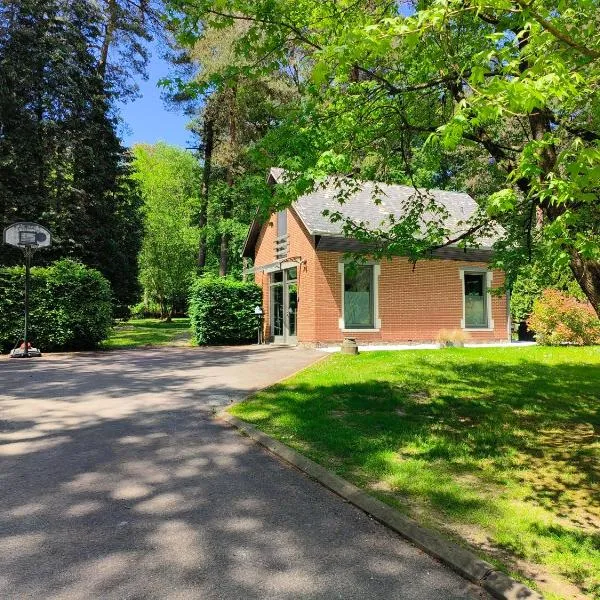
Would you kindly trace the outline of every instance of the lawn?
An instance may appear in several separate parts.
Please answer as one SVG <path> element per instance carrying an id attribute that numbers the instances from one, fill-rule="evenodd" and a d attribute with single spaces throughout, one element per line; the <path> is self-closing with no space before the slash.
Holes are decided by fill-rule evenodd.
<path id="1" fill-rule="evenodd" d="M 189 318 L 175 318 L 170 322 L 166 322 L 155 319 L 133 319 L 115 327 L 109 338 L 101 344 L 101 348 L 108 349 L 131 348 L 149 346 L 182 345 L 190 345 L 190 323 Z"/>
<path id="2" fill-rule="evenodd" d="M 466 542 L 494 564 L 505 565 L 510 573 L 541 588 L 548 598 L 573 598 L 578 591 L 588 597 L 600 597 L 600 348 L 554 348 L 530 347 L 363 353 L 358 356 L 335 355 L 230 409 L 232 413 L 258 427 L 422 522 Z"/>

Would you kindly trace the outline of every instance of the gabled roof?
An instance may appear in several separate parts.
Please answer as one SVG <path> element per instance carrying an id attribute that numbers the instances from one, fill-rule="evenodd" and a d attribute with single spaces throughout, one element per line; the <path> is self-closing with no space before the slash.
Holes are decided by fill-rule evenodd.
<path id="1" fill-rule="evenodd" d="M 386 228 L 390 224 L 389 217 L 400 218 L 406 213 L 406 206 L 415 194 L 415 187 L 367 182 L 360 184 L 360 189 L 349 194 L 342 205 L 338 199 L 341 189 L 332 182 L 300 197 L 293 203 L 292 207 L 310 235 L 337 238 L 344 238 L 343 221 L 332 222 L 323 212 L 341 212 L 346 219 L 362 223 L 375 229 Z M 437 205 L 443 207 L 449 215 L 444 221 L 447 229 L 457 235 L 466 229 L 464 222 L 477 211 L 478 206 L 474 199 L 466 193 L 438 190 L 418 190 L 422 193 L 433 197 Z M 252 223 L 244 251 L 244 256 L 252 256 L 254 248 L 260 229 L 260 224 Z M 285 170 L 274 168 L 269 171 L 268 180 L 273 183 L 279 183 L 285 176 Z M 484 237 L 476 240 L 483 249 L 490 249 L 496 239 L 491 237 Z M 427 220 L 427 213 L 423 218 Z"/>

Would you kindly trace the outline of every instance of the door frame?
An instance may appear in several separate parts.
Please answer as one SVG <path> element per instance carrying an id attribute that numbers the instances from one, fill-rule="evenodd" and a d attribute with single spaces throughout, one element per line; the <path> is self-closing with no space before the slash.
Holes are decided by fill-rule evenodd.
<path id="1" fill-rule="evenodd" d="M 272 341 L 276 344 L 293 345 L 297 345 L 297 328 L 298 286 L 297 269 L 295 278 L 291 278 L 290 273 L 292 269 L 296 269 L 296 267 L 291 267 L 280 271 L 282 274 L 282 281 L 274 283 L 272 281 L 273 273 L 270 274 L 269 290 L 270 314 L 270 328 Z M 276 314 L 275 316 L 274 288 L 282 288 L 283 292 L 283 312 L 282 335 L 275 335 L 275 329 L 274 325 Z M 290 305 L 290 286 L 295 284 L 296 290 L 295 323 L 294 321 L 295 329 L 293 336 L 290 332 L 290 309 L 295 310 Z"/>

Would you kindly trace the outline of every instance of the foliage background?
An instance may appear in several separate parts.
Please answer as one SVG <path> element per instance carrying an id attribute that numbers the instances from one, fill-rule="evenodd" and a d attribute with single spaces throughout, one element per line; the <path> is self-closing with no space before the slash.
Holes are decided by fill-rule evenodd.
<path id="1" fill-rule="evenodd" d="M 262 154 L 294 174 L 287 199 L 278 191 L 281 201 L 289 200 L 333 173 L 345 183 L 365 179 L 468 191 L 476 198 L 482 210 L 462 224 L 458 237 L 442 221 L 423 238 L 418 227 L 408 237 L 406 224 L 422 218 L 428 211 L 427 193 L 415 194 L 406 218 L 370 232 L 372 243 L 380 255 L 425 255 L 429 250 L 451 242 L 472 247 L 499 222 L 506 232 L 505 244 L 498 246 L 497 261 L 512 281 L 538 244 L 561 269 L 571 269 L 591 304 L 600 312 L 600 215 L 598 207 L 600 164 L 600 45 L 597 33 L 600 23 L 599 0 L 525 1 L 440 0 L 399 3 L 386 0 L 331 1 L 295 0 L 230 0 L 224 2 L 169 0 L 170 23 L 181 45 L 192 49 L 209 46 L 198 76 L 191 80 L 185 91 L 202 96 L 214 89 L 228 95 L 240 85 L 249 86 L 269 78 L 288 81 L 298 97 L 256 144 Z M 357 233 L 357 224 L 346 222 L 348 234 Z M 206 44 L 211 37 L 233 43 Z"/>
<path id="2" fill-rule="evenodd" d="M 45 265 L 59 258 L 73 258 L 100 270 L 110 281 L 116 305 L 124 306 L 135 302 L 138 296 L 137 259 L 141 237 L 140 196 L 130 177 L 129 156 L 118 138 L 114 103 L 121 93 L 112 80 L 108 81 L 97 51 L 104 43 L 104 32 L 99 26 L 104 17 L 98 4 L 82 0 L 7 0 L 0 4 L 0 182 L 0 228 L 21 220 L 40 222 L 53 233 L 53 246 L 38 257 Z M 21 252 L 13 248 L 0 245 L 0 265 L 22 264 Z M 112 66 L 110 72 L 118 70 L 111 56 Z M 129 72 L 125 64 L 121 74 Z"/>
<path id="3" fill-rule="evenodd" d="M 196 263 L 200 234 L 196 221 L 199 202 L 201 173 L 196 157 L 187 151 L 164 143 L 153 145 L 136 145 L 133 149 L 134 178 L 139 185 L 143 198 L 144 235 L 139 256 L 140 280 L 144 294 L 144 304 L 147 309 L 151 308 L 153 303 L 157 303 L 162 317 L 170 317 L 175 313 L 186 312 L 189 286 L 196 271 Z"/>

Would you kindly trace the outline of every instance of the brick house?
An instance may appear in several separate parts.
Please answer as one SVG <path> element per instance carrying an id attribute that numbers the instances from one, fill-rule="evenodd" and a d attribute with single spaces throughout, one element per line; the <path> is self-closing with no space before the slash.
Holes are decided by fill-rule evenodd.
<path id="1" fill-rule="evenodd" d="M 250 227 L 242 255 L 254 259 L 254 266 L 245 273 L 253 275 L 263 291 L 265 339 L 277 343 L 294 344 L 298 343 L 317 344 L 338 343 L 345 337 L 354 337 L 359 343 L 434 342 L 440 330 L 465 330 L 473 342 L 506 341 L 510 339 L 508 297 L 490 294 L 490 289 L 502 285 L 504 277 L 503 271 L 487 269 L 493 240 L 482 240 L 479 248 L 466 251 L 456 247 L 448 247 L 435 253 L 435 258 L 419 261 L 414 267 L 407 259 L 400 257 L 378 261 L 369 260 L 357 267 L 345 260 L 346 253 L 357 249 L 358 242 L 343 236 L 341 223 L 333 223 L 322 214 L 324 209 L 343 211 L 346 217 L 378 227 L 389 214 L 402 215 L 402 202 L 415 191 L 407 186 L 377 185 L 383 192 L 381 205 L 372 201 L 372 184 L 367 183 L 340 207 L 333 186 L 301 196 L 288 209 L 272 214 L 266 223 L 254 222 Z M 443 204 L 450 215 L 445 225 L 454 229 L 476 209 L 476 202 L 465 193 L 432 191 L 438 203 Z M 281 169 L 272 169 L 268 180 L 275 185 L 283 176 Z"/>

